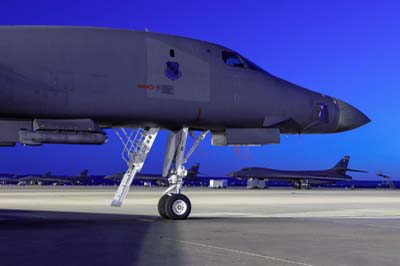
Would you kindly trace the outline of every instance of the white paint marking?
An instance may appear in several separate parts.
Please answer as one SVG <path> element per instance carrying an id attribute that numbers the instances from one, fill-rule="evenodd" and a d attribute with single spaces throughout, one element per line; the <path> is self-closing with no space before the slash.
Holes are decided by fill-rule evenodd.
<path id="1" fill-rule="evenodd" d="M 148 219 L 137 219 L 135 220 L 146 222 L 154 222 L 154 220 Z"/>
<path id="2" fill-rule="evenodd" d="M 239 254 L 244 255 L 262 258 L 267 260 L 271 260 L 285 263 L 290 264 L 305 266 L 317 266 L 315 265 L 300 262 L 292 261 L 264 255 L 253 253 L 243 251 L 232 249 L 209 245 L 198 243 L 180 240 L 173 239 L 165 237 L 161 237 L 162 239 L 175 242 L 196 246 L 207 248 L 220 250 Z"/>

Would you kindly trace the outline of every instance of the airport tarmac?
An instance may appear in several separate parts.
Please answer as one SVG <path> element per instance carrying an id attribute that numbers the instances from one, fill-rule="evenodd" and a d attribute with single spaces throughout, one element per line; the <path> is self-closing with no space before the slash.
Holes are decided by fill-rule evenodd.
<path id="1" fill-rule="evenodd" d="M 191 198 L 193 209 L 190 219 L 183 221 L 164 220 L 158 217 L 156 207 L 162 189 L 156 188 L 133 188 L 122 208 L 115 209 L 109 206 L 116 187 L 8 187 L 0 187 L 0 266 L 27 265 L 206 265 L 303 265 L 313 266 L 354 265 L 400 265 L 400 191 L 352 190 L 321 190 L 299 191 L 287 189 L 253 190 L 238 189 L 216 190 L 193 188 L 186 190 L 186 194 Z"/>

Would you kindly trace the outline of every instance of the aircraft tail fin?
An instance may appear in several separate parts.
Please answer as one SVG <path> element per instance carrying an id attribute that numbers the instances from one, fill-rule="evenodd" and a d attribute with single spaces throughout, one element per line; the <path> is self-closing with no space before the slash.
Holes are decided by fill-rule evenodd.
<path id="1" fill-rule="evenodd" d="M 366 172 L 368 171 L 354 169 L 348 168 L 348 165 L 350 160 L 350 156 L 344 156 L 340 161 L 336 163 L 336 164 L 332 169 L 331 167 L 331 171 L 335 172 L 336 174 L 345 175 L 347 171 L 352 172 L 368 173 Z"/>
<path id="2" fill-rule="evenodd" d="M 87 177 L 88 175 L 88 169 L 86 169 L 80 173 L 80 177 Z"/>
<path id="3" fill-rule="evenodd" d="M 51 175 L 51 171 L 46 172 L 43 176 L 46 177 L 50 177 Z"/>
<path id="4" fill-rule="evenodd" d="M 200 165 L 201 164 L 197 163 L 195 164 L 188 169 L 188 177 L 192 179 L 196 179 L 199 173 L 199 169 Z"/>
<path id="5" fill-rule="evenodd" d="M 84 182 L 88 179 L 88 170 L 86 169 L 82 171 L 78 176 L 74 176 L 68 179 L 72 180 L 70 181 L 76 184 L 80 184 Z"/>
<path id="6" fill-rule="evenodd" d="M 348 165 L 350 160 L 350 156 L 344 156 L 341 160 L 337 162 L 333 168 L 331 168 L 331 171 L 335 172 L 337 174 L 345 175 L 348 168 Z"/>

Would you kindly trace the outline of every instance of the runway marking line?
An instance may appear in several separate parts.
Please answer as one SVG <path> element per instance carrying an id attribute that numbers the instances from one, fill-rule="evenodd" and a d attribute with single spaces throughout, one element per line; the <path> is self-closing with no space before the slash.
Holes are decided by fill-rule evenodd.
<path id="1" fill-rule="evenodd" d="M 269 256 L 261 255 L 262 254 L 252 253 L 248 252 L 239 250 L 226 248 L 210 245 L 199 243 L 193 242 L 174 239 L 173 239 L 166 237 L 159 237 L 162 239 L 166 240 L 183 244 L 191 245 L 200 247 L 213 249 L 225 251 L 233 253 L 255 257 L 262 258 L 267 260 L 271 260 L 285 263 L 290 264 L 305 266 L 317 266 L 315 265 L 299 262 L 283 259 Z"/>
<path id="2" fill-rule="evenodd" d="M 153 222 L 156 220 L 146 219 L 136 219 L 138 221 L 149 222 Z"/>

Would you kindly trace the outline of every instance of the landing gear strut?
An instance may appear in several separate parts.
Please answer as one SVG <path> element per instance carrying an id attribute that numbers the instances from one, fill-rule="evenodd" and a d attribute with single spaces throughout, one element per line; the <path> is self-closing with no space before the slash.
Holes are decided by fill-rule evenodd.
<path id="1" fill-rule="evenodd" d="M 163 175 L 165 175 L 169 170 L 169 187 L 164 192 L 164 194 L 159 201 L 158 206 L 159 214 L 163 217 L 168 219 L 179 220 L 186 219 L 189 215 L 191 211 L 191 203 L 188 197 L 183 194 L 182 195 L 183 181 L 187 175 L 187 171 L 184 165 L 208 133 L 210 131 L 205 131 L 200 134 L 186 155 L 185 154 L 186 145 L 188 133 L 188 128 L 184 128 L 177 132 L 170 132 L 168 139 L 167 149 L 164 162 Z M 171 168 L 172 163 L 173 167 Z"/>
<path id="2" fill-rule="evenodd" d="M 307 190 L 312 188 L 311 187 L 307 180 L 296 180 L 292 181 L 293 187 L 296 189 L 300 189 L 298 190 L 305 189 Z"/>
<path id="3" fill-rule="evenodd" d="M 210 131 L 204 131 L 198 136 L 189 151 L 185 154 L 186 145 L 188 133 L 188 128 L 183 128 L 176 132 L 170 132 L 168 138 L 168 142 L 164 161 L 163 172 L 163 177 L 169 176 L 168 181 L 170 186 L 164 192 L 158 203 L 158 211 L 161 217 L 169 219 L 178 220 L 186 219 L 189 215 L 191 211 L 191 203 L 188 197 L 182 194 L 183 180 L 187 175 L 187 171 L 184 165 L 199 145 Z M 144 164 L 146 158 L 154 142 L 159 130 L 158 128 L 151 128 L 146 130 L 140 129 L 129 132 L 125 129 L 113 129 L 125 147 L 122 152 L 122 157 L 128 165 L 128 168 L 115 195 L 111 205 L 115 207 L 120 207 L 126 197 L 132 182 L 137 172 L 140 172 Z"/>

